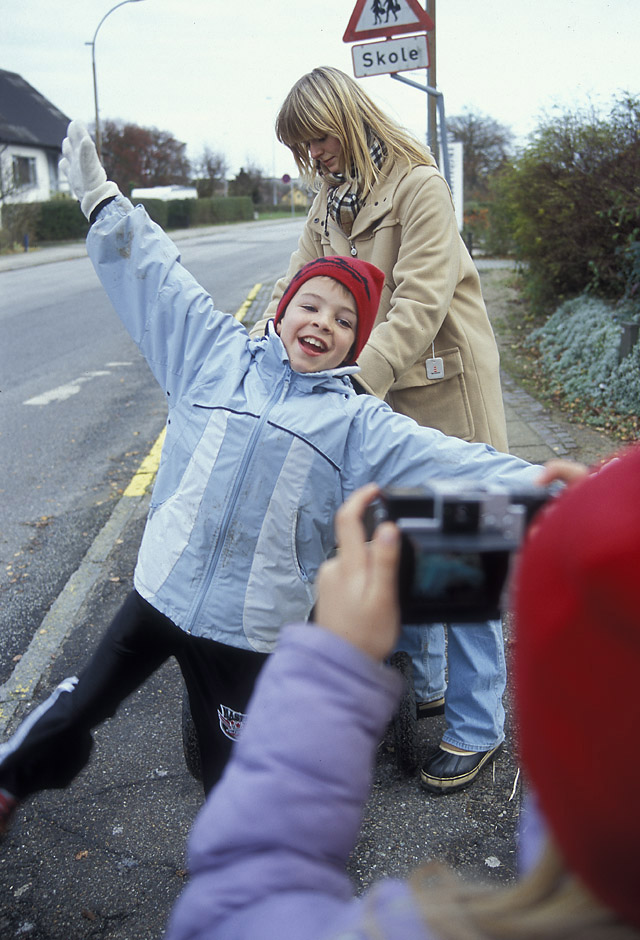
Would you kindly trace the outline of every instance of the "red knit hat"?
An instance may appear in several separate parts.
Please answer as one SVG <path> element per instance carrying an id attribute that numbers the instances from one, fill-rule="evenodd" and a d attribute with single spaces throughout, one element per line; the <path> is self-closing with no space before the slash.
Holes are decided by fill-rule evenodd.
<path id="1" fill-rule="evenodd" d="M 283 316 L 287 306 L 294 295 L 307 280 L 316 277 L 326 276 L 340 282 L 354 297 L 358 316 L 354 346 L 348 359 L 344 364 L 354 364 L 367 341 L 373 328 L 378 309 L 384 281 L 384 273 L 375 266 L 361 259 L 339 256 L 328 256 L 312 260 L 304 265 L 293 277 L 279 302 L 274 320 L 276 325 Z"/>
<path id="2" fill-rule="evenodd" d="M 522 758 L 556 842 L 566 862 L 599 899 L 628 922 L 640 928 L 640 696 L 640 446 L 635 445 L 595 473 L 573 485 L 541 514 L 519 558 L 513 593 L 516 626 L 515 679 Z"/>

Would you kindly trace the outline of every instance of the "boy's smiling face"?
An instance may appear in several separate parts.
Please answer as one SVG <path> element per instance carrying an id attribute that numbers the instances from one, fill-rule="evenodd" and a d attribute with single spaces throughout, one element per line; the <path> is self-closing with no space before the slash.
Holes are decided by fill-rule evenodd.
<path id="1" fill-rule="evenodd" d="M 354 298 L 342 284 L 330 277 L 321 276 L 307 279 L 293 296 L 281 318 L 276 325 L 276 331 L 284 344 L 293 370 L 302 373 L 318 372 L 338 367 L 346 360 L 356 339 L 357 311 Z"/>

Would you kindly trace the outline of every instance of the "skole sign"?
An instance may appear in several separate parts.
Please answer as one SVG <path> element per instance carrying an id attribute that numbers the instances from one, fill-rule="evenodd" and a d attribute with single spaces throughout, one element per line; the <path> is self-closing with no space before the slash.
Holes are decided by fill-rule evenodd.
<path id="1" fill-rule="evenodd" d="M 374 43 L 363 44 L 352 47 L 352 55 L 355 77 L 363 77 L 387 73 L 391 73 L 429 67 L 429 57 L 426 34 L 411 36 Z"/>

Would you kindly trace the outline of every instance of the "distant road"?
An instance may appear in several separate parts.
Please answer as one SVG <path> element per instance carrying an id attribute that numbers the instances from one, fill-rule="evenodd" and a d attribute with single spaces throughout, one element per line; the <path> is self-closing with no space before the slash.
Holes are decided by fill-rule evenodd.
<path id="1" fill-rule="evenodd" d="M 48 609 L 110 513 L 117 498 L 164 425 L 166 408 L 163 394 L 112 309 L 86 256 L 43 264 L 47 249 L 30 257 L 32 264 L 0 272 L 0 496 L 2 511 L 0 530 L 0 683 L 6 681 L 16 657 L 23 652 Z M 284 272 L 302 226 L 302 219 L 221 226 L 182 234 L 179 244 L 184 264 L 210 292 L 218 308 L 234 314 L 256 282 L 270 285 Z"/>

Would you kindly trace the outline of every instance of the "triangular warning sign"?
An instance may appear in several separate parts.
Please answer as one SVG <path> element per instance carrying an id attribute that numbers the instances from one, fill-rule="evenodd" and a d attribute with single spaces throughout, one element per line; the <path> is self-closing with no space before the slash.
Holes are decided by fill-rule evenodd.
<path id="1" fill-rule="evenodd" d="M 358 0 L 343 37 L 344 43 L 383 36 L 390 36 L 403 33 L 426 31 L 434 29 L 435 24 L 417 0 Z"/>

